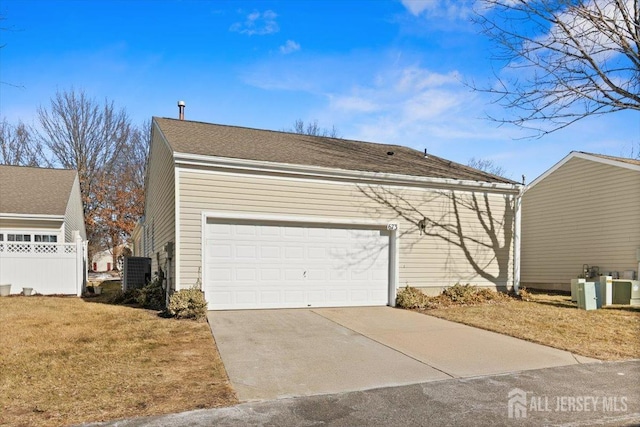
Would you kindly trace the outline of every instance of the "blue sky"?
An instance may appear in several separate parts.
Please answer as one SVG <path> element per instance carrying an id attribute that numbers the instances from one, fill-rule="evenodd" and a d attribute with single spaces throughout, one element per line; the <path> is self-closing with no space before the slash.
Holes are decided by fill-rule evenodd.
<path id="1" fill-rule="evenodd" d="M 529 134 L 513 127 L 499 126 L 484 118 L 487 114 L 507 114 L 485 94 L 471 91 L 462 82 L 469 81 L 491 84 L 493 74 L 489 43 L 470 22 L 472 2 L 463 0 L 389 1 L 310 0 L 268 1 L 73 1 L 3 0 L 0 9 L 7 31 L 0 32 L 0 82 L 0 116 L 34 125 L 38 105 L 46 106 L 57 90 L 82 89 L 100 101 L 106 97 L 125 109 L 136 124 L 152 116 L 177 117 L 177 100 L 186 101 L 186 119 L 275 130 L 291 129 L 295 120 L 316 121 L 323 127 L 335 126 L 344 138 L 405 145 L 465 164 L 472 157 L 492 160 L 517 181 L 523 173 L 529 182 L 574 150 L 626 156 L 640 139 L 640 121 L 637 113 L 627 112 L 592 118 L 542 138 L 521 139 Z"/>

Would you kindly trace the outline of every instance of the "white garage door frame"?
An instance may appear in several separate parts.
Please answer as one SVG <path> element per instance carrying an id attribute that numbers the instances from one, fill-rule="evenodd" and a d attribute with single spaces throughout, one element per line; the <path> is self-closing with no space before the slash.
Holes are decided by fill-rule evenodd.
<path id="1" fill-rule="evenodd" d="M 397 288 L 399 281 L 399 224 L 395 221 L 345 218 L 300 216 L 263 214 L 240 212 L 227 212 L 203 211 L 201 219 L 201 270 L 203 287 L 207 282 L 206 256 L 206 240 L 205 236 L 207 220 L 231 220 L 275 223 L 279 222 L 309 226 L 321 226 L 325 225 L 338 226 L 349 226 L 368 227 L 375 229 L 388 230 L 390 234 L 389 243 L 389 255 L 388 306 L 395 306 Z"/>

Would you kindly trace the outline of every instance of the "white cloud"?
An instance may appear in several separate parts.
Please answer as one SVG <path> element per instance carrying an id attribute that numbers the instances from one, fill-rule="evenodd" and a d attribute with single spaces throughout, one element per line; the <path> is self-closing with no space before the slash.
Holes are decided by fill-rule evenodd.
<path id="1" fill-rule="evenodd" d="M 401 0 L 402 3 L 413 15 L 418 16 L 426 10 L 428 9 L 431 10 L 438 6 L 439 0 Z"/>
<path id="2" fill-rule="evenodd" d="M 266 35 L 276 33 L 279 31 L 279 27 L 276 21 L 277 14 L 270 10 L 263 11 L 265 12 L 254 11 L 248 14 L 244 22 L 239 22 L 232 24 L 229 30 L 250 36 L 255 35 Z"/>
<path id="3" fill-rule="evenodd" d="M 301 47 L 300 44 L 292 40 L 287 40 L 285 44 L 281 46 L 280 47 L 279 49 L 282 54 L 289 54 L 300 50 Z"/>
<path id="4" fill-rule="evenodd" d="M 330 107 L 345 113 L 370 113 L 374 112 L 389 116 L 394 116 L 397 123 L 405 123 L 428 118 L 434 118 L 462 103 L 464 98 L 469 96 L 460 82 L 456 71 L 443 74 L 434 72 L 417 66 L 393 68 L 381 72 L 376 75 L 368 86 L 357 86 L 350 89 L 347 93 L 330 95 Z"/>
<path id="5" fill-rule="evenodd" d="M 472 11 L 474 1 L 470 0 L 401 0 L 401 2 L 406 9 L 413 15 L 417 17 L 423 15 L 430 17 L 446 17 L 450 19 L 467 18 Z"/>
<path id="6" fill-rule="evenodd" d="M 348 96 L 329 96 L 330 100 L 330 108 L 341 111 L 350 112 L 354 112 L 369 113 L 380 110 L 381 107 L 372 100 L 364 97 L 347 95 Z"/>
<path id="7" fill-rule="evenodd" d="M 317 115 L 323 122 L 335 124 L 338 129 L 349 129 L 349 133 L 344 135 L 350 138 L 415 146 L 428 142 L 415 139 L 421 135 L 428 139 L 429 146 L 434 149 L 436 144 L 446 144 L 450 141 L 463 139 L 474 140 L 495 132 L 479 131 L 479 119 L 481 106 L 476 94 L 471 93 L 461 82 L 457 71 L 441 73 L 415 65 L 409 66 L 391 66 L 381 70 L 366 82 L 342 91 L 328 94 L 329 103 L 325 111 Z"/>

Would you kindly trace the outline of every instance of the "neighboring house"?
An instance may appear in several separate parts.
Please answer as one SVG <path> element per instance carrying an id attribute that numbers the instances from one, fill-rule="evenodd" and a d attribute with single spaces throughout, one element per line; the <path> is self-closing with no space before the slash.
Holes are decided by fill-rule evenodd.
<path id="1" fill-rule="evenodd" d="M 120 245 L 115 249 L 116 255 L 116 264 L 114 264 L 113 257 L 114 259 L 113 253 L 114 249 L 108 249 L 98 252 L 92 256 L 91 270 L 95 272 L 108 272 L 116 269 L 120 271 L 122 270 L 122 259 L 124 255 L 123 252 L 130 246 L 126 245 Z"/>
<path id="2" fill-rule="evenodd" d="M 598 266 L 601 273 L 617 272 L 621 275 L 625 271 L 638 269 L 637 252 L 640 248 L 640 161 L 631 159 L 578 152 L 572 152 L 525 188 L 522 204 L 521 283 L 526 287 L 569 291 L 571 278 L 576 278 L 583 273 L 583 265 Z"/>
<path id="3" fill-rule="evenodd" d="M 146 186 L 145 216 L 134 240 L 134 253 L 152 257 L 152 271 L 162 272 L 171 291 L 201 285 L 211 309 L 229 309 L 369 305 L 394 305 L 397 288 L 409 285 L 434 293 L 458 282 L 505 289 L 514 286 L 515 221 L 520 184 L 405 147 L 154 117 Z"/>
<path id="4" fill-rule="evenodd" d="M 78 175 L 75 170 L 51 169 L 0 165 L 0 282 L 13 284 L 12 293 L 19 293 L 22 287 L 32 287 L 35 292 L 46 294 L 80 294 L 84 281 L 84 247 L 82 242 L 86 240 L 86 235 Z"/>

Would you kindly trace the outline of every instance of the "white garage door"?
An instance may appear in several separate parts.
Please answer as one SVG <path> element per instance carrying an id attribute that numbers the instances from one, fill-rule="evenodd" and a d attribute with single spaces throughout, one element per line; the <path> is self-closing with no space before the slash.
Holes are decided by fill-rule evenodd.
<path id="1" fill-rule="evenodd" d="M 285 308 L 386 305 L 388 301 L 389 265 L 389 233 L 385 230 L 273 224 L 253 224 L 224 222 L 208 220 L 205 231 L 205 295 L 211 310 L 224 309 Z"/>

